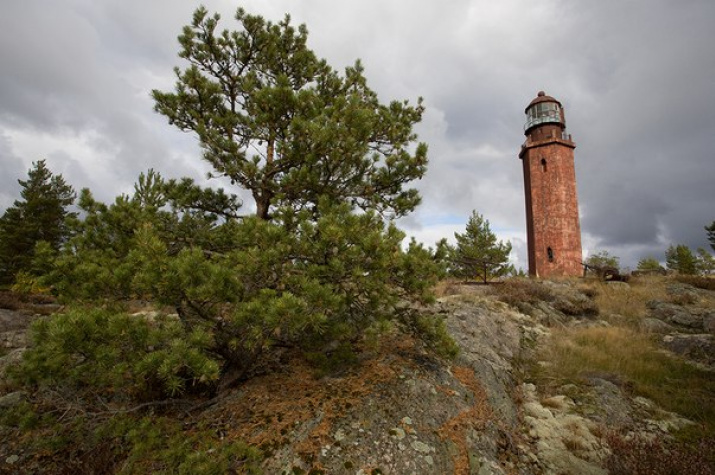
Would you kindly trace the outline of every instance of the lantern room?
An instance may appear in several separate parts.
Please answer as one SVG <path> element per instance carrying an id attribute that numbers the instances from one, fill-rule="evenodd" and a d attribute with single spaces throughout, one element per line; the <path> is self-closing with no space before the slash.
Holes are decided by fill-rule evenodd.
<path id="1" fill-rule="evenodd" d="M 529 104 L 525 110 L 527 116 L 527 120 L 524 126 L 525 134 L 528 134 L 531 129 L 542 124 L 558 124 L 563 130 L 565 127 L 565 123 L 562 104 L 551 96 L 547 96 L 544 91 L 539 91 L 536 98 Z"/>

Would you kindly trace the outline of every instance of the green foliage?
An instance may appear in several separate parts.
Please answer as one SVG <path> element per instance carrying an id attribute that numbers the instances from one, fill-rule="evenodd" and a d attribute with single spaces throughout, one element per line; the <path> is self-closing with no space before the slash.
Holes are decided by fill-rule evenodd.
<path id="1" fill-rule="evenodd" d="M 41 421 L 40 415 L 34 406 L 29 401 L 21 401 L 20 403 L 12 406 L 0 408 L 0 426 L 12 427 L 16 427 L 24 431 L 32 430 L 40 425 Z"/>
<path id="2" fill-rule="evenodd" d="M 21 296 L 26 297 L 30 295 L 47 294 L 50 289 L 43 286 L 38 278 L 28 272 L 20 271 L 15 275 L 15 283 L 11 286 L 11 291 Z"/>
<path id="3" fill-rule="evenodd" d="M 22 187 L 21 196 L 23 200 L 16 200 L 12 206 L 8 208 L 0 219 L 0 284 L 12 283 L 16 274 L 21 271 L 32 273 L 39 267 L 45 267 L 49 264 L 48 260 L 62 245 L 68 236 L 67 220 L 73 218 L 74 214 L 67 211 L 67 207 L 73 203 L 75 196 L 72 186 L 68 186 L 61 175 L 53 175 L 46 165 L 44 160 L 40 160 L 28 171 L 28 180 L 17 180 Z M 44 242 L 43 246 L 37 247 L 39 242 Z M 36 254 L 38 249 L 43 252 Z"/>
<path id="4" fill-rule="evenodd" d="M 455 233 L 455 237 L 457 241 L 456 247 L 450 249 L 450 271 L 455 276 L 467 278 L 481 277 L 485 283 L 490 279 L 507 275 L 513 271 L 513 266 L 507 264 L 512 247 L 510 242 L 497 241 L 496 235 L 490 229 L 489 221 L 474 210 L 468 222 L 465 234 Z"/>
<path id="5" fill-rule="evenodd" d="M 116 425 L 123 444 L 128 448 L 128 455 L 117 474 L 122 475 L 141 475 L 150 470 L 153 474 L 202 475 L 219 475 L 228 473 L 261 474 L 260 464 L 262 456 L 259 450 L 250 447 L 239 441 L 218 441 L 214 430 L 201 430 L 187 433 L 181 429 L 180 423 L 167 418 L 158 418 L 146 417 L 133 422 L 130 427 L 120 423 Z"/>
<path id="6" fill-rule="evenodd" d="M 359 61 L 340 75 L 306 46 L 308 32 L 304 24 L 295 29 L 288 16 L 277 25 L 239 9 L 235 17 L 240 26 L 237 31 L 218 30 L 219 15 L 211 15 L 202 7 L 195 11 L 192 24 L 185 27 L 179 38 L 180 56 L 190 64 L 185 70 L 176 69 L 177 80 L 175 93 L 153 91 L 157 111 L 182 130 L 196 132 L 204 149 L 204 157 L 213 167 L 217 176 L 224 176 L 253 193 L 259 218 L 270 219 L 277 208 L 290 207 L 295 211 L 307 209 L 315 212 L 317 203 L 325 197 L 365 209 L 401 216 L 411 211 L 420 201 L 415 189 L 403 190 L 403 185 L 422 176 L 426 170 L 426 144 L 413 145 L 416 137 L 412 130 L 424 112 L 420 101 L 416 107 L 396 100 L 384 106 L 368 86 Z"/>
<path id="7" fill-rule="evenodd" d="M 219 437 L 216 431 L 201 424 L 196 425 L 175 417 L 115 412 L 96 413 L 81 411 L 72 419 L 53 417 L 52 413 L 66 414 L 72 408 L 45 406 L 39 409 L 27 401 L 13 407 L 0 409 L 0 424 L 25 432 L 23 445 L 24 461 L 33 464 L 33 458 L 42 460 L 43 473 L 114 473 L 122 475 L 158 474 L 219 475 L 229 473 L 250 475 L 263 473 L 260 466 L 264 454 L 237 439 Z M 22 466 L 21 462 L 15 466 L 15 473 L 34 473 L 29 466 Z"/>
<path id="8" fill-rule="evenodd" d="M 132 196 L 121 195 L 109 206 L 96 201 L 89 190 L 83 188 L 79 200 L 79 206 L 86 218 L 73 222 L 74 236 L 53 263 L 53 268 L 43 277 L 43 283 L 54 288 L 57 293 L 66 300 L 129 299 L 135 296 L 133 281 L 138 264 L 134 257 L 137 247 L 147 247 L 143 233 L 152 232 L 165 248 L 161 252 L 176 254 L 183 249 L 197 247 L 209 252 L 217 252 L 229 247 L 235 222 L 222 222 L 218 212 L 231 213 L 238 209 L 237 197 L 225 195 L 222 191 L 202 190 L 189 179 L 164 181 L 158 173 L 150 169 L 147 174 L 141 174 Z"/>
<path id="9" fill-rule="evenodd" d="M 715 273 L 715 257 L 709 252 L 703 248 L 697 248 L 697 268 L 699 274 L 709 275 Z"/>
<path id="10" fill-rule="evenodd" d="M 107 302 L 147 299 L 176 309 L 187 331 L 202 331 L 211 338 L 210 350 L 221 357 L 225 373 L 237 378 L 248 377 L 264 352 L 276 346 L 298 347 L 309 353 L 328 352 L 328 348 L 351 348 L 357 341 L 386 329 L 393 320 L 410 318 L 409 303 L 428 301 L 440 268 L 431 251 L 413 241 L 405 251 L 400 247 L 404 236 L 389 219 L 412 211 L 419 202 L 418 191 L 402 187 L 426 173 L 426 145 L 417 143 L 412 128 L 421 118 L 423 105 L 411 106 L 406 102 L 379 103 L 376 94 L 368 88 L 359 62 L 340 75 L 308 49 L 306 27 L 293 28 L 288 17 L 277 25 L 238 9 L 239 31 L 217 31 L 219 17 L 199 8 L 179 39 L 188 68 L 178 69 L 175 93 L 153 92 L 157 110 L 181 129 L 196 132 L 216 176 L 223 176 L 251 192 L 258 208 L 255 216 L 240 216 L 237 196 L 198 187 L 189 179 L 165 181 L 152 170 L 140 176 L 132 196 L 119 196 L 111 206 L 96 202 L 88 190 L 82 190 L 79 204 L 86 218 L 75 222 L 73 237 L 43 279 L 62 299 Z"/>
<path id="11" fill-rule="evenodd" d="M 589 265 L 596 268 L 602 268 L 611 267 L 619 270 L 619 257 L 611 255 L 608 251 L 602 250 L 589 256 L 585 263 Z"/>
<path id="12" fill-rule="evenodd" d="M 240 222 L 211 222 L 205 213 L 189 217 L 202 225 L 193 234 L 202 245 L 186 245 L 183 238 L 179 243 L 177 225 L 187 217 L 158 210 L 156 205 L 143 206 L 138 198 L 121 197 L 109 208 L 93 201 L 88 193 L 83 192 L 80 202 L 87 214 L 70 246 L 57 260 L 55 269 L 47 278 L 62 298 L 95 301 L 113 301 L 135 298 L 151 300 L 177 309 L 184 325 L 193 330 L 200 329 L 213 337 L 211 348 L 237 374 L 248 375 L 261 355 L 275 345 L 300 347 L 313 353 L 331 344 L 354 342 L 394 319 L 403 300 L 428 302 L 439 270 L 431 252 L 413 241 L 405 251 L 400 247 L 405 235 L 374 212 L 353 214 L 348 205 L 332 206 L 327 199 L 320 203 L 320 218 L 314 221 L 312 211 L 280 210 L 272 222 L 249 216 Z"/>
<path id="13" fill-rule="evenodd" d="M 106 397 L 122 399 L 129 398 L 140 400 L 162 396 L 174 396 L 190 389 L 209 388 L 219 377 L 219 363 L 206 354 L 206 350 L 212 343 L 211 336 L 200 328 L 187 331 L 177 319 L 168 317 L 158 317 L 152 322 L 141 316 L 134 316 L 98 309 L 75 309 L 66 313 L 35 321 L 30 330 L 32 345 L 23 355 L 22 363 L 11 371 L 12 378 L 21 384 L 69 388 L 75 390 L 88 390 Z"/>
<path id="14" fill-rule="evenodd" d="M 179 308 L 183 319 L 193 325 L 207 325 L 214 332 L 218 352 L 235 367 L 247 371 L 261 353 L 273 345 L 298 346 L 314 351 L 332 342 L 350 342 L 394 317 L 395 309 L 402 298 L 429 300 L 429 290 L 435 281 L 435 266 L 428 251 L 413 242 L 406 252 L 399 247 L 404 235 L 392 225 L 387 225 L 374 213 L 352 214 L 345 205 L 321 213 L 322 217 L 316 221 L 308 220 L 306 212 L 299 215 L 287 212 L 278 224 L 251 217 L 235 228 L 235 250 L 219 255 L 210 255 L 198 250 L 184 250 L 174 257 L 161 252 L 161 245 L 153 236 L 147 236 L 146 244 L 137 250 L 136 259 L 144 264 L 135 279 L 144 292 L 163 303 Z M 156 269 L 164 269 L 159 276 Z"/>
<path id="15" fill-rule="evenodd" d="M 443 358 L 454 359 L 459 353 L 459 347 L 448 333 L 445 322 L 443 317 L 437 315 L 425 314 L 419 314 L 408 322 L 413 326 L 415 334 L 420 335 L 430 349 Z"/>
<path id="16" fill-rule="evenodd" d="M 698 275 L 698 260 L 695 254 L 685 245 L 680 244 L 675 246 L 671 245 L 665 252 L 666 262 L 668 269 L 675 270 L 684 275 Z"/>
<path id="17" fill-rule="evenodd" d="M 710 225 L 705 227 L 705 229 L 707 233 L 708 239 L 713 250 L 715 250 L 715 221 L 713 221 Z"/>
<path id="18" fill-rule="evenodd" d="M 644 258 L 640 259 L 637 265 L 637 269 L 641 271 L 659 271 L 663 269 L 658 260 L 653 257 L 649 256 Z"/>

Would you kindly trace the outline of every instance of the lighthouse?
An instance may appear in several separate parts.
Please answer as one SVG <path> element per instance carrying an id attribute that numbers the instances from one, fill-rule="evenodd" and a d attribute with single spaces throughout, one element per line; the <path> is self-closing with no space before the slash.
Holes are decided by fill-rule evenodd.
<path id="1" fill-rule="evenodd" d="M 525 109 L 526 117 L 524 132 L 526 139 L 519 154 L 523 166 L 526 207 L 529 275 L 537 277 L 572 276 L 582 276 L 582 249 L 575 173 L 574 154 L 575 144 L 567 133 L 563 106 L 558 100 L 540 91 Z"/>

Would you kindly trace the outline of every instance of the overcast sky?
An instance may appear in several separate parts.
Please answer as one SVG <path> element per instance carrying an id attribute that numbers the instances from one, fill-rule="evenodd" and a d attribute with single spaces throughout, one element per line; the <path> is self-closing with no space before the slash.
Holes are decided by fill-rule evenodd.
<path id="1" fill-rule="evenodd" d="M 277 22 L 288 12 L 296 23 L 307 23 L 310 47 L 339 71 L 361 58 L 369 84 L 383 100 L 424 98 L 427 110 L 416 132 L 429 146 L 430 170 L 417 185 L 424 199 L 417 212 L 400 222 L 402 229 L 428 245 L 463 229 L 472 209 L 484 215 L 501 238 L 513 241 L 515 263 L 526 268 L 526 241 L 523 178 L 518 152 L 523 139 L 524 108 L 541 89 L 563 102 L 569 131 L 577 145 L 575 152 L 584 252 L 604 250 L 621 257 L 621 264 L 634 267 L 640 257 L 651 255 L 663 260 L 663 252 L 671 242 L 707 248 L 704 227 L 715 219 L 715 0 L 490 1 L 364 0 L 357 2 L 326 0 L 205 0 L 208 10 L 222 14 L 224 28 L 235 29 L 234 12 L 238 6 Z M 20 196 L 17 178 L 24 178 L 33 161 L 45 158 L 52 172 L 61 173 L 76 190 L 88 186 L 99 200 L 110 201 L 121 192 L 130 192 L 138 173 L 152 167 L 167 177 L 190 176 L 201 179 L 208 171 L 193 135 L 179 132 L 152 109 L 151 89 L 173 90 L 173 67 L 179 65 L 177 36 L 199 3 L 185 0 L 5 0 L 0 18 L 0 212 Z"/>

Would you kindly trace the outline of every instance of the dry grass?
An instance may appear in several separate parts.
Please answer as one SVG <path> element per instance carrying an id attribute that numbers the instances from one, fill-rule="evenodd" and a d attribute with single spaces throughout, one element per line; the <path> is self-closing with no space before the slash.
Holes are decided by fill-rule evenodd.
<path id="1" fill-rule="evenodd" d="M 707 427 L 707 432 L 715 433 L 715 378 L 711 373 L 696 367 L 663 351 L 646 335 L 631 329 L 622 327 L 563 329 L 553 331 L 550 345 L 542 350 L 541 358 L 551 363 L 544 368 L 546 378 L 562 383 L 566 381 L 577 381 L 587 376 L 596 374 L 622 383 L 639 395 L 649 398 L 665 409 L 676 412 Z"/>
<path id="2" fill-rule="evenodd" d="M 447 296 L 456 295 L 462 293 L 462 281 L 452 278 L 444 279 L 440 281 L 435 285 L 434 292 L 436 298 L 439 298 Z"/>
<path id="3" fill-rule="evenodd" d="M 545 285 L 537 280 L 531 279 L 521 279 L 515 278 L 506 281 L 496 289 L 499 300 L 513 306 L 517 306 L 522 303 L 533 304 L 541 301 L 550 302 L 556 298 L 553 291 Z"/>
<path id="4" fill-rule="evenodd" d="M 676 280 L 683 283 L 691 285 L 698 288 L 708 290 L 715 291 L 715 276 L 700 276 L 680 275 L 676 276 Z"/>
<path id="5" fill-rule="evenodd" d="M 607 319 L 609 315 L 619 315 L 625 317 L 629 323 L 635 323 L 647 313 L 646 302 L 656 299 L 664 301 L 667 297 L 666 287 L 667 279 L 659 276 L 647 276 L 631 280 L 628 285 L 609 284 L 600 282 L 592 282 L 591 287 L 595 293 L 595 300 L 601 312 Z"/>

